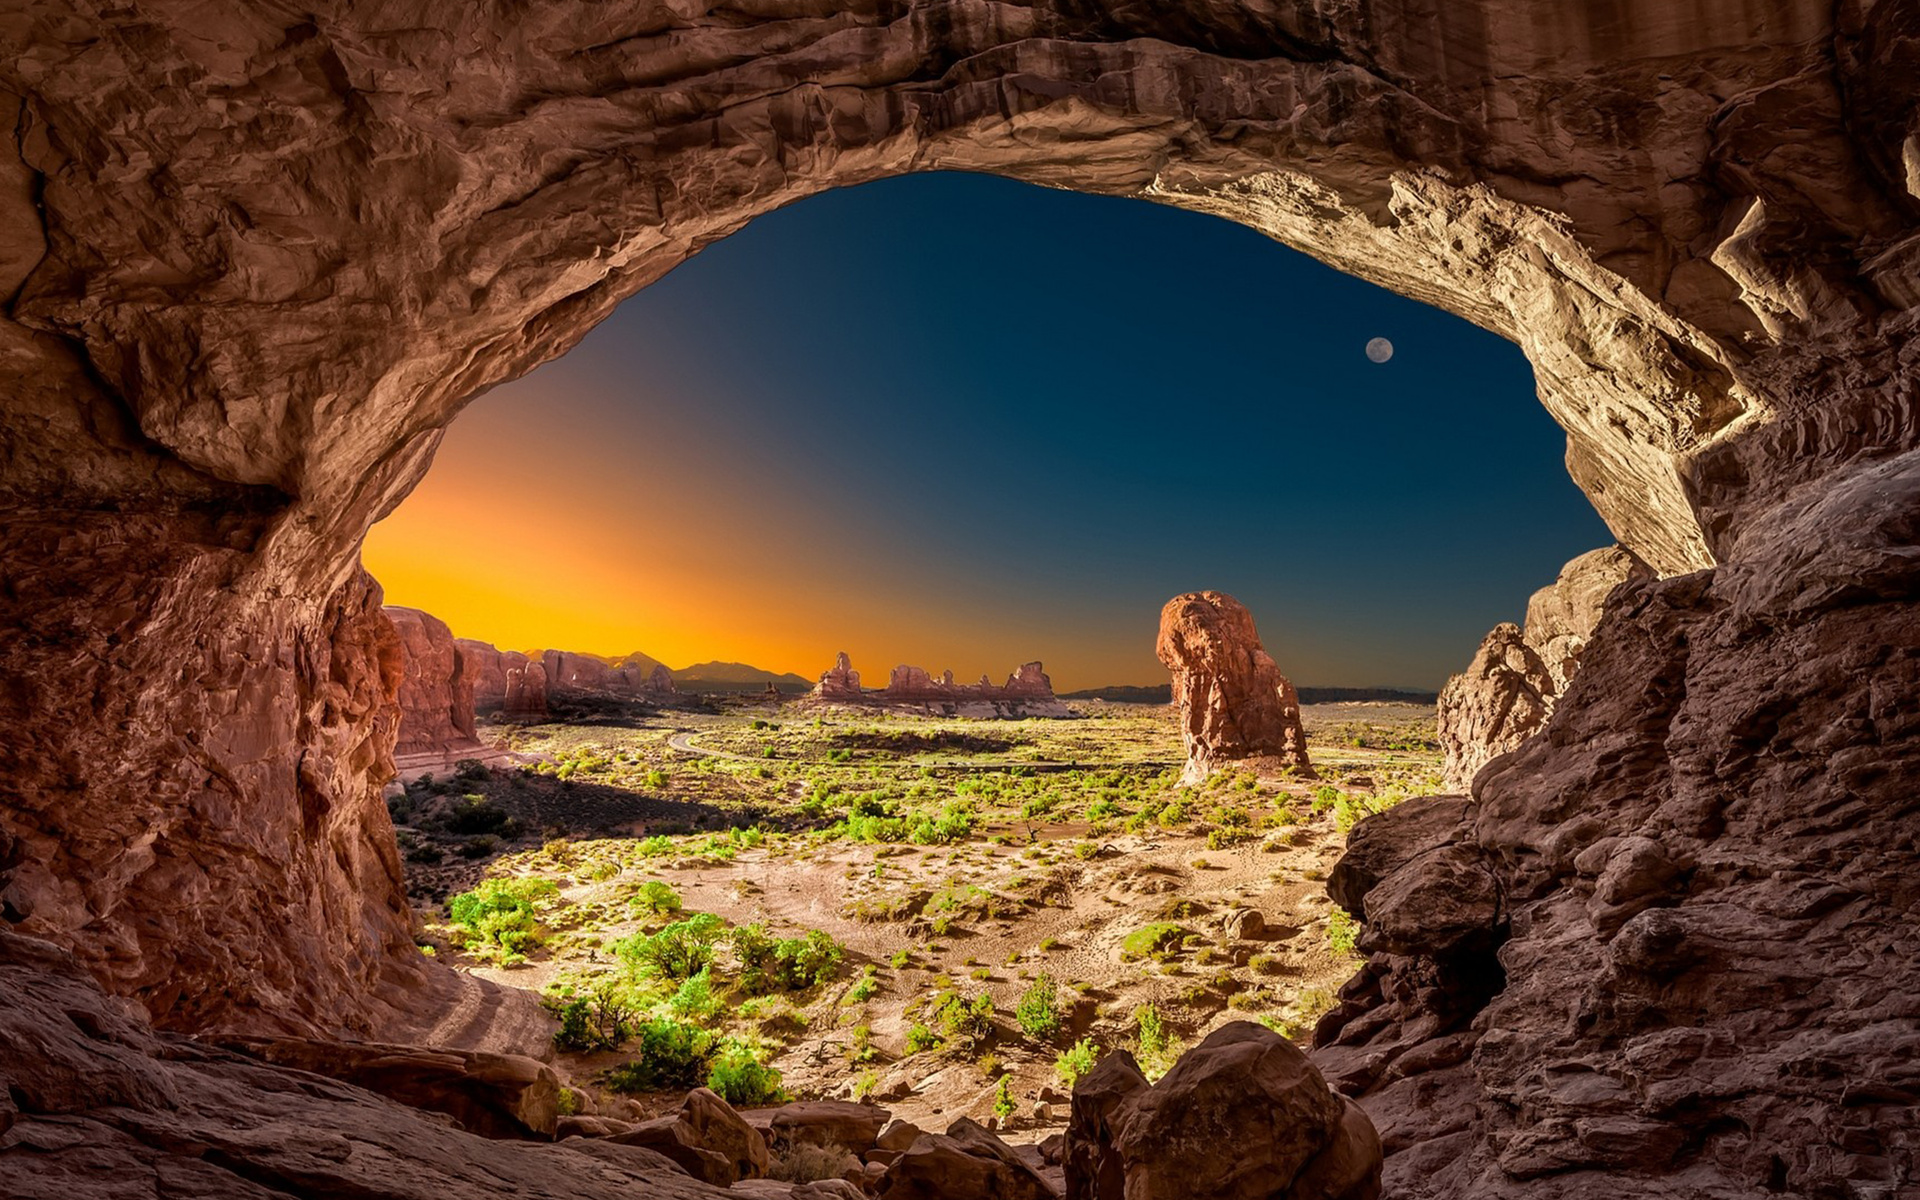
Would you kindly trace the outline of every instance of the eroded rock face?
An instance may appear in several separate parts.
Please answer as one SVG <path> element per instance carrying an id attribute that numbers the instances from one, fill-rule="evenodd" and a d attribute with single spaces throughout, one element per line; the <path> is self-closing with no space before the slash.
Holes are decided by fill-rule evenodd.
<path id="1" fill-rule="evenodd" d="M 1221 766 L 1242 766 L 1265 774 L 1286 770 L 1313 775 L 1300 718 L 1297 692 L 1260 643 L 1251 613 L 1229 595 L 1208 591 L 1177 596 L 1162 609 L 1156 652 L 1173 675 L 1173 702 L 1178 706 L 1187 759 L 1182 782 L 1196 783 Z"/>
<path id="2" fill-rule="evenodd" d="M 1438 699 L 1438 729 L 1445 760 L 1445 781 L 1450 789 L 1466 792 L 1479 770 L 1494 758 L 1513 750 L 1540 728 L 1577 670 L 1586 645 L 1601 616 L 1607 597 L 1624 581 L 1651 579 L 1652 571 L 1633 553 L 1617 546 L 1587 552 L 1564 565 L 1555 583 L 1532 594 L 1524 628 L 1502 623 L 1487 635 L 1467 671 L 1450 679 Z"/>
<path id="3" fill-rule="evenodd" d="M 1439 696 L 1437 726 L 1443 754 L 1446 787 L 1464 791 L 1485 763 L 1516 748 L 1545 724 L 1555 694 L 1551 675 L 1518 626 L 1504 622 L 1489 632 L 1466 671 L 1449 679 Z"/>
<path id="4" fill-rule="evenodd" d="M 1452 945 L 1461 922 L 1424 923 L 1403 905 L 1390 944 L 1347 986 L 1347 1002 L 1320 1030 L 1316 1062 L 1359 1097 L 1380 1127 L 1395 1195 L 1870 1195 L 1920 1180 L 1911 1139 L 1920 1100 L 1909 1064 L 1920 1054 L 1920 948 L 1906 898 L 1919 863 L 1906 780 L 1920 760 L 1920 714 L 1903 702 L 1920 685 L 1920 559 L 1910 552 L 1914 502 L 1920 500 L 1920 455 L 1866 468 L 1841 485 L 1864 499 L 1829 509 L 1824 502 L 1788 506 L 1748 534 L 1759 553 L 1805 554 L 1842 569 L 1854 583 L 1741 558 L 1713 572 L 1633 584 L 1614 603 L 1590 642 L 1579 673 L 1541 734 L 1487 767 L 1443 850 L 1440 823 L 1399 822 L 1419 842 L 1400 857 L 1370 849 L 1369 925 L 1390 882 L 1435 852 L 1491 873 L 1506 927 L 1490 921 L 1500 979 L 1483 981 L 1479 1002 L 1435 1006 L 1450 987 L 1457 1002 L 1476 951 Z"/>

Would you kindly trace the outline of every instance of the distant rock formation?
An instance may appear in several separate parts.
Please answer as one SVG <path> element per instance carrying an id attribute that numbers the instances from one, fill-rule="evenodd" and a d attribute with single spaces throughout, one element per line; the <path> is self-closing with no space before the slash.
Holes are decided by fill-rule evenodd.
<path id="1" fill-rule="evenodd" d="M 547 720 L 552 714 L 551 701 L 635 700 L 655 702 L 679 695 L 670 671 L 658 661 L 636 653 L 618 661 L 568 651 L 505 652 L 483 641 L 454 637 L 443 621 L 419 610 L 388 605 L 385 610 L 399 635 L 402 654 L 399 736 L 394 758 L 401 778 L 449 769 L 461 759 L 472 758 L 491 763 L 511 761 L 510 755 L 481 743 L 476 734 L 476 714 L 496 714 L 510 720 Z"/>
<path id="2" fill-rule="evenodd" d="M 474 685 L 468 669 L 476 658 L 461 651 L 447 626 L 437 618 L 415 609 L 389 606 L 384 610 L 398 635 L 401 654 L 401 679 L 398 695 L 400 717 L 394 759 L 397 773 L 402 779 L 448 770 L 464 758 L 487 762 L 508 762 L 508 755 L 481 742 L 476 735 Z"/>
<path id="3" fill-rule="evenodd" d="M 439 619 L 417 609 L 389 606 L 385 610 L 399 636 L 402 653 L 402 672 L 398 698 L 402 716 L 395 751 L 401 757 L 433 752 L 457 742 L 470 742 L 476 746 L 472 683 L 465 675 L 450 629 Z"/>
<path id="4" fill-rule="evenodd" d="M 1562 568 L 1555 583 L 1532 594 L 1524 628 L 1505 622 L 1489 632 L 1466 671 L 1450 678 L 1438 701 L 1438 734 L 1445 758 L 1445 785 L 1450 791 L 1467 792 L 1482 766 L 1516 748 L 1544 725 L 1571 682 L 1609 594 L 1624 581 L 1652 579 L 1652 571 L 1632 553 L 1617 546 L 1594 550 L 1573 559 Z"/>
<path id="5" fill-rule="evenodd" d="M 896 665 L 885 688 L 876 691 L 864 689 L 846 651 L 838 653 L 835 665 L 824 673 L 805 701 L 812 703 L 859 705 L 920 712 L 928 715 L 1010 719 L 1071 717 L 1077 714 L 1057 698 L 1039 660 L 1023 664 L 1001 685 L 995 685 L 986 674 L 975 684 L 957 684 L 950 669 L 936 679 L 920 666 Z"/>
<path id="6" fill-rule="evenodd" d="M 1164 606 L 1155 652 L 1172 673 L 1173 699 L 1179 706 L 1187 760 L 1182 782 L 1197 783 L 1221 766 L 1242 766 L 1264 774 L 1288 769 L 1313 777 L 1295 689 L 1260 643 L 1251 613 L 1235 599 L 1221 592 L 1207 591 L 1176 596 Z"/>

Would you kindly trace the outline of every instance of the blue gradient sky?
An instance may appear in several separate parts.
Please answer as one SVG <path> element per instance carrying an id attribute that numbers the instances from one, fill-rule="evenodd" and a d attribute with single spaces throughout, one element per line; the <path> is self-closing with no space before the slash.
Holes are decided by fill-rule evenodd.
<path id="1" fill-rule="evenodd" d="M 454 426 L 427 481 L 370 539 L 366 560 L 394 602 L 428 608 L 463 633 L 508 646 L 651 653 L 675 666 L 720 657 L 813 676 L 843 647 L 874 677 L 901 661 L 971 677 L 1041 657 L 1060 688 L 1165 679 L 1151 652 L 1159 606 L 1180 590 L 1222 588 L 1247 603 L 1283 669 L 1301 684 L 1436 686 L 1569 557 L 1612 540 L 1563 469 L 1564 437 L 1535 399 L 1530 369 L 1515 347 L 1458 319 L 1335 272 L 1244 227 L 1151 204 L 1052 191 L 987 177 L 944 173 L 900 178 L 814 197 L 756 221 L 629 301 L 568 356 L 478 400 Z M 1362 351 L 1371 336 L 1390 337 L 1397 353 L 1377 366 Z"/>

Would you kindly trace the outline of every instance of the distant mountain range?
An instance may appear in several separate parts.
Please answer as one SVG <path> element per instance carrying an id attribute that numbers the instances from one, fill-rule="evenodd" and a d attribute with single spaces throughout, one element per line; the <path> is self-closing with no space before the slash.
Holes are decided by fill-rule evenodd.
<path id="1" fill-rule="evenodd" d="M 793 673 L 775 673 L 743 663 L 711 661 L 671 671 L 676 684 L 687 690 L 713 692 L 762 691 L 770 683 L 783 693 L 804 692 L 812 688 L 814 681 Z"/>
<path id="2" fill-rule="evenodd" d="M 1302 704 L 1378 702 L 1430 705 L 1437 703 L 1437 693 L 1432 692 L 1385 688 L 1301 687 L 1297 689 Z M 1071 692 L 1062 695 L 1061 699 L 1104 700 L 1123 703 L 1158 704 L 1171 703 L 1171 684 L 1156 685 L 1117 685 Z"/>

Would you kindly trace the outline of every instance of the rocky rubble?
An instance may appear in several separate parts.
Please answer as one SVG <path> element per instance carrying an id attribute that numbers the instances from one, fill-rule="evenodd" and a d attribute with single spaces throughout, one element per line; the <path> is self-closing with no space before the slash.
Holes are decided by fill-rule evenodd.
<path id="1" fill-rule="evenodd" d="M 1231 597 L 1219 592 L 1198 592 L 1175 597 L 1163 607 L 1155 651 L 1173 675 L 1173 701 L 1178 704 L 1187 759 L 1182 782 L 1198 783 L 1219 767 L 1243 767 L 1266 775 L 1284 772 L 1313 777 L 1295 689 L 1261 645 L 1250 611 Z"/>

